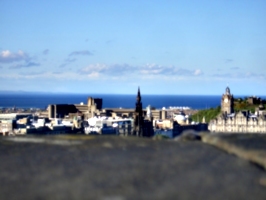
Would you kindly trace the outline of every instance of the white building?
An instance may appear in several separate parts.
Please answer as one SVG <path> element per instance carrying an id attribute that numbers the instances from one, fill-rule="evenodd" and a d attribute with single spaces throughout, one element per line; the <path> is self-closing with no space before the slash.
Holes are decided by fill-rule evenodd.
<path id="1" fill-rule="evenodd" d="M 85 134 L 127 134 L 131 134 L 132 129 L 133 125 L 133 119 L 127 118 L 123 118 L 115 117 L 117 118 L 107 117 L 95 117 L 87 119 L 88 125 L 84 127 L 84 130 Z"/>
<path id="2" fill-rule="evenodd" d="M 236 113 L 233 113 L 233 95 L 230 94 L 230 90 L 227 86 L 226 91 L 226 93 L 222 96 L 221 107 L 221 114 L 215 119 L 210 121 L 208 128 L 211 132 L 215 132 L 236 133 L 265 133 L 266 135 L 266 112 L 263 107 L 264 106 L 260 105 L 260 110 L 253 114 L 249 111 L 240 111 Z"/>

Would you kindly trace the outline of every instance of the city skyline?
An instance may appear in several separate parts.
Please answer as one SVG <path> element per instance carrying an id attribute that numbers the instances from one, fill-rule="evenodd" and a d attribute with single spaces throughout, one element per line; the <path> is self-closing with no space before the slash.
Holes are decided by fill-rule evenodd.
<path id="1" fill-rule="evenodd" d="M 250 1 L 230 1 L 224 0 L 210 1 L 139 1 L 82 1 L 41 1 L 25 0 L 20 2 L 3 0 L 0 4 L 0 57 L 1 83 L 0 90 L 19 91 L 38 91 L 42 92 L 135 94 L 139 85 L 143 94 L 187 94 L 220 95 L 228 85 L 234 95 L 265 95 L 266 77 L 266 23 L 265 18 L 266 2 L 262 0 Z"/>

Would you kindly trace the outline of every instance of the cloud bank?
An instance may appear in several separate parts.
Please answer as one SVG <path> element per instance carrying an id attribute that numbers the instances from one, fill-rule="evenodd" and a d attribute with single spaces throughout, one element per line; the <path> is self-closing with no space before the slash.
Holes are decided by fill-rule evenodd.
<path id="1" fill-rule="evenodd" d="M 216 78 L 223 79 L 232 79 L 236 80 L 247 79 L 251 79 L 255 80 L 262 79 L 266 80 L 266 74 L 261 73 L 261 74 L 249 72 L 241 72 L 239 73 L 226 73 L 214 74 L 211 76 Z"/>
<path id="2" fill-rule="evenodd" d="M 115 64 L 111 65 L 101 64 L 92 64 L 88 66 L 80 69 L 79 72 L 81 74 L 86 74 L 95 73 L 110 76 L 129 75 L 127 76 L 134 75 L 151 76 L 149 75 L 158 76 L 199 76 L 203 74 L 203 73 L 200 69 L 190 70 L 182 68 L 178 68 L 174 66 L 163 66 L 155 64 L 149 64 L 142 66 L 134 66 L 127 64 Z"/>
<path id="3" fill-rule="evenodd" d="M 8 67 L 10 68 L 8 69 L 17 69 L 24 68 L 35 67 L 40 66 L 40 63 L 32 62 L 28 62 L 25 64 L 20 64 Z"/>
<path id="4" fill-rule="evenodd" d="M 0 53 L 0 63 L 9 63 L 21 61 L 25 61 L 29 59 L 29 56 L 24 52 L 20 50 L 16 53 L 12 53 L 12 52 L 8 50 L 5 50 Z"/>

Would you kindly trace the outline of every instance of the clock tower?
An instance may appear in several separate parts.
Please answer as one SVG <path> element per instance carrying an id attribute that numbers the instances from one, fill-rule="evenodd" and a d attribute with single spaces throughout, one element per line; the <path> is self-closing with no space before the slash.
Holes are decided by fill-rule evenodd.
<path id="1" fill-rule="evenodd" d="M 231 96 L 230 89 L 231 88 L 227 87 L 225 93 L 226 94 L 223 94 L 221 101 L 221 109 L 222 113 L 226 115 L 230 114 L 234 112 L 234 99 L 232 94 Z"/>

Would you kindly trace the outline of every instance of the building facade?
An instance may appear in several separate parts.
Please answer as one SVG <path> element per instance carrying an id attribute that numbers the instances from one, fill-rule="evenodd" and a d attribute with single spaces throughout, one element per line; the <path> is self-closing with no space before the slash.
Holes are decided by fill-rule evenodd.
<path id="1" fill-rule="evenodd" d="M 259 106 L 258 110 L 254 113 L 252 113 L 249 111 L 240 111 L 236 113 L 233 112 L 233 95 L 230 94 L 230 90 L 227 86 L 226 91 L 226 93 L 222 96 L 221 105 L 221 113 L 218 117 L 213 120 L 211 120 L 208 126 L 209 131 L 214 132 L 237 133 L 265 133 L 266 135 L 266 111 L 265 111 L 263 106 Z"/>
<path id="2" fill-rule="evenodd" d="M 88 97 L 87 105 L 85 104 L 50 104 L 48 107 L 48 118 L 59 118 L 72 117 L 76 115 L 78 111 L 79 112 L 82 113 L 83 116 L 87 119 L 96 115 L 99 115 L 100 111 L 102 108 L 102 99 L 98 98 L 96 98 Z"/>

